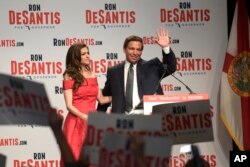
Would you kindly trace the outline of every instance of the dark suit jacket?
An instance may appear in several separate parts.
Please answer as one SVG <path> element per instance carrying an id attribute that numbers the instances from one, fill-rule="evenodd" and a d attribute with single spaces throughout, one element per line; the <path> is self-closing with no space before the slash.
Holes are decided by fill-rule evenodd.
<path id="1" fill-rule="evenodd" d="M 137 64 L 137 77 L 138 91 L 140 99 L 143 99 L 143 95 L 152 95 L 156 93 L 163 94 L 162 88 L 159 85 L 160 80 L 165 77 L 175 72 L 176 68 L 176 59 L 175 55 L 170 48 L 170 54 L 165 54 L 162 50 L 163 58 L 163 63 L 157 58 L 152 59 L 147 61 L 140 59 Z M 104 87 L 102 91 L 104 96 L 112 96 L 112 113 L 125 113 L 125 101 L 124 78 L 124 68 L 125 62 L 117 65 L 109 68 L 107 72 L 107 79 Z M 108 105 L 98 105 L 97 111 L 106 111 Z"/>

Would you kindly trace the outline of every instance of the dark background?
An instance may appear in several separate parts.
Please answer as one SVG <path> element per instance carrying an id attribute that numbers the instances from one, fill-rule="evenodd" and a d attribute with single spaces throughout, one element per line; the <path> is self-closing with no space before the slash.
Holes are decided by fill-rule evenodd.
<path id="1" fill-rule="evenodd" d="M 228 35 L 229 37 L 232 21 L 234 13 L 235 7 L 237 0 L 227 0 L 227 5 L 228 21 Z M 250 15 L 250 0 L 245 0 L 248 12 L 248 18 Z"/>

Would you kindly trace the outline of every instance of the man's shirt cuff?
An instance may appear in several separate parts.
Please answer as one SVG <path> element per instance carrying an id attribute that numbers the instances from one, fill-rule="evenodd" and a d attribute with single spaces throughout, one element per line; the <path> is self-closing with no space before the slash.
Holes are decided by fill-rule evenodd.
<path id="1" fill-rule="evenodd" d="M 162 48 L 165 54 L 169 54 L 170 52 L 170 46 L 169 46 Z"/>

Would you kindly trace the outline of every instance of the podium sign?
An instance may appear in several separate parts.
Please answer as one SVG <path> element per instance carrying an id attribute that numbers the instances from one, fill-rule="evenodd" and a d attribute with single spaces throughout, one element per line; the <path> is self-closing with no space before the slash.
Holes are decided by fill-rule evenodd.
<path id="1" fill-rule="evenodd" d="M 211 120 L 212 114 L 210 111 L 210 105 L 209 100 L 200 100 L 196 101 L 188 102 L 170 103 L 157 105 L 153 106 L 153 114 L 161 113 L 162 115 L 163 134 L 172 138 L 174 143 L 177 144 L 193 143 L 202 142 L 213 141 L 213 137 L 212 118 Z"/>
<path id="2" fill-rule="evenodd" d="M 164 135 L 169 137 L 173 139 L 174 144 L 183 144 L 192 143 L 214 141 L 213 135 L 212 120 L 212 113 L 210 110 L 210 103 L 207 94 L 193 94 L 191 95 L 163 95 L 149 96 L 145 97 L 146 101 L 144 103 L 144 107 L 146 109 L 146 114 L 162 114 L 162 130 Z M 151 112 L 147 109 L 152 108 Z"/>
<path id="3" fill-rule="evenodd" d="M 200 100 L 208 100 L 208 94 L 171 94 L 169 95 L 147 95 L 143 96 L 144 108 L 144 115 L 150 115 L 152 112 L 152 106 L 160 104 L 172 103 L 177 102 L 191 101 Z"/>

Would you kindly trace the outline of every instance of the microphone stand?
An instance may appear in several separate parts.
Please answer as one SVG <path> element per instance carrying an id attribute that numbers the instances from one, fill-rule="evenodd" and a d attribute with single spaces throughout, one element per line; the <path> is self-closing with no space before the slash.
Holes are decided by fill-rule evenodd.
<path id="1" fill-rule="evenodd" d="M 159 87 L 161 82 L 165 75 L 167 71 L 167 70 L 164 65 L 164 72 L 159 80 L 157 85 L 155 89 L 155 94 L 157 94 L 157 91 Z M 136 105 L 134 109 L 144 109 L 143 106 L 143 100 L 142 98 L 137 106 Z"/>
<path id="2" fill-rule="evenodd" d="M 167 65 L 168 64 L 164 64 L 163 67 L 165 71 L 164 74 L 167 72 L 173 77 L 177 80 L 183 85 L 184 85 L 191 95 L 192 94 L 197 94 L 193 92 L 190 88 L 191 87 L 189 87 L 183 82 L 178 78 L 172 74 L 168 72 Z M 165 75 L 161 76 L 163 77 Z M 162 79 L 162 78 L 161 78 L 161 79 Z"/>
<path id="3" fill-rule="evenodd" d="M 197 94 L 195 93 L 183 82 L 178 78 L 172 74 L 170 75 L 173 77 L 185 86 L 187 90 L 188 90 L 190 94 Z"/>
<path id="4" fill-rule="evenodd" d="M 156 90 L 155 93 L 156 95 L 157 93 L 157 91 L 159 87 L 162 80 L 166 74 L 167 72 L 173 77 L 177 80 L 183 85 L 184 85 L 187 90 L 188 90 L 190 94 L 197 94 L 193 92 L 189 86 L 188 86 L 178 78 L 172 74 L 169 73 L 167 67 L 167 65 L 165 64 L 163 66 L 164 68 L 164 72 L 159 80 L 155 90 Z M 142 98 L 137 106 L 136 105 L 134 109 L 143 109 L 143 100 Z"/>

